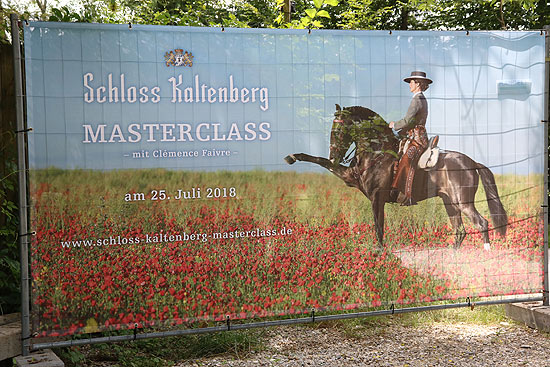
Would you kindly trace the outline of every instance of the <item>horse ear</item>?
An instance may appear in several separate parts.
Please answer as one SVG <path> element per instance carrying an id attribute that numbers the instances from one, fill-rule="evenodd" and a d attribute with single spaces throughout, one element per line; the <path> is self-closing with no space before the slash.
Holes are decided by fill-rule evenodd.
<path id="1" fill-rule="evenodd" d="M 336 106 L 336 111 L 339 111 L 337 112 L 341 111 L 341 106 L 338 104 L 334 105 Z"/>

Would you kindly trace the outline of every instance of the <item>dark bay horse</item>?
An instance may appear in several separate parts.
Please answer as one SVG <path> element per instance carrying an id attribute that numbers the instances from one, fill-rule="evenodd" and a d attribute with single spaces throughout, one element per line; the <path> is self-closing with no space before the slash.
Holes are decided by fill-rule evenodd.
<path id="1" fill-rule="evenodd" d="M 349 186 L 358 189 L 371 201 L 378 244 L 383 249 L 384 223 L 384 205 L 389 202 L 394 163 L 397 159 L 399 140 L 381 117 L 371 110 L 360 106 L 340 108 L 337 104 L 332 132 L 329 159 L 313 156 L 303 153 L 289 154 L 284 160 L 289 164 L 293 164 L 297 161 L 311 162 L 322 166 L 344 181 Z M 476 162 L 464 154 L 451 151 L 441 151 L 438 162 L 432 170 L 417 170 L 413 186 L 413 198 L 418 201 L 438 196 L 442 199 L 455 233 L 455 249 L 460 246 L 466 235 L 462 219 L 462 213 L 471 221 L 482 234 L 486 249 L 489 247 L 488 221 L 475 209 L 475 197 L 480 177 L 485 189 L 488 205 L 495 231 L 501 236 L 505 236 L 507 227 L 507 215 L 501 202 L 492 172 L 482 164 Z M 349 148 L 352 142 L 356 145 L 355 156 L 349 167 L 338 163 Z"/>

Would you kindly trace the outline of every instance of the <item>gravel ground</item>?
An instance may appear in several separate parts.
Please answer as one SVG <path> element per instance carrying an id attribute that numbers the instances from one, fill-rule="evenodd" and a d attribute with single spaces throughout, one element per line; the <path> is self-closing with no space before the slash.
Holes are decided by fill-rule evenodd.
<path id="1" fill-rule="evenodd" d="M 220 366 L 335 366 L 410 366 L 523 366 L 550 367 L 550 335 L 519 325 L 503 322 L 498 325 L 447 324 L 437 323 L 427 326 L 415 326 L 391 325 L 360 333 L 354 333 L 354 337 L 338 328 L 288 327 L 280 327 L 268 331 L 265 349 L 240 358 L 221 356 L 186 361 L 176 365 L 177 367 Z"/>

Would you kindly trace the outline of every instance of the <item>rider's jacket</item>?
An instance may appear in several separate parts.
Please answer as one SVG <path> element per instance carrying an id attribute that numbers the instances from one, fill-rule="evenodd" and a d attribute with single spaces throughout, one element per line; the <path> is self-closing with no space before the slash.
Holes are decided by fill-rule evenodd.
<path id="1" fill-rule="evenodd" d="M 428 114 L 428 106 L 427 101 L 425 97 L 422 92 L 418 92 L 413 95 L 410 105 L 404 118 L 400 120 L 395 122 L 394 127 L 397 130 L 403 129 L 407 131 L 413 128 L 417 125 L 425 126 Z"/>
<path id="2" fill-rule="evenodd" d="M 426 147 L 428 142 L 427 135 L 425 128 L 428 112 L 428 108 L 427 101 L 422 92 L 418 92 L 413 95 L 410 105 L 404 118 L 395 122 L 394 129 L 398 130 L 402 130 L 402 133 L 406 133 L 407 137 L 417 142 L 421 147 Z"/>

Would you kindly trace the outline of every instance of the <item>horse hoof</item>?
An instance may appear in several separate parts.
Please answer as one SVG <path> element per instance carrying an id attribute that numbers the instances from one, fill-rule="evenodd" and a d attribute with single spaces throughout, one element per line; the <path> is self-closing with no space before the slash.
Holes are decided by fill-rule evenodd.
<path id="1" fill-rule="evenodd" d="M 295 163 L 297 161 L 295 157 L 293 156 L 295 155 L 289 154 L 291 155 L 287 155 L 284 159 L 285 160 L 287 164 L 291 165 Z"/>

